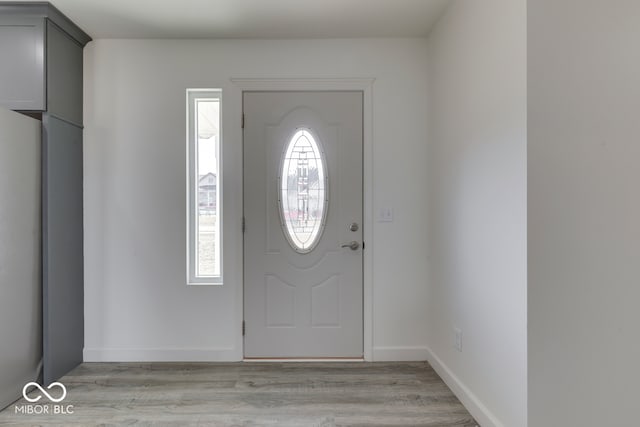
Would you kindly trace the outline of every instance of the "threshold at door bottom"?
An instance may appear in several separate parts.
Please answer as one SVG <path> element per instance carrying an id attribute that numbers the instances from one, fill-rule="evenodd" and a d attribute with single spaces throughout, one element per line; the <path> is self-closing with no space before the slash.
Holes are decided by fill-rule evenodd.
<path id="1" fill-rule="evenodd" d="M 352 358 L 351 357 L 333 358 L 329 357 L 325 358 L 266 358 L 252 357 L 250 358 L 244 358 L 242 362 L 364 362 L 364 358 L 360 357 L 356 357 Z"/>

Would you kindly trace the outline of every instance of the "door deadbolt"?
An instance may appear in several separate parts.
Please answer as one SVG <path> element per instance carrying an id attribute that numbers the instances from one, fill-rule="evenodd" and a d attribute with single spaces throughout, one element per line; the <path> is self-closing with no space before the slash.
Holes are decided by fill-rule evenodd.
<path id="1" fill-rule="evenodd" d="M 349 230 L 353 232 L 359 231 L 358 230 L 359 228 L 358 223 L 354 222 L 349 226 Z"/>

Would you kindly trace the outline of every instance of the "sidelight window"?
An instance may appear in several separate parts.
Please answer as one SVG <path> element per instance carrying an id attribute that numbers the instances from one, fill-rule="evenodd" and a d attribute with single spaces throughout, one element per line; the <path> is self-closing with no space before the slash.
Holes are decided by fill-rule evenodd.
<path id="1" fill-rule="evenodd" d="M 187 139 L 187 180 L 188 184 L 187 199 L 187 265 L 188 275 L 187 280 L 189 284 L 222 284 L 221 224 L 222 220 L 221 192 L 222 194 L 220 157 L 221 151 L 221 123 L 220 118 L 221 90 L 193 90 L 187 91 L 188 134 Z"/>

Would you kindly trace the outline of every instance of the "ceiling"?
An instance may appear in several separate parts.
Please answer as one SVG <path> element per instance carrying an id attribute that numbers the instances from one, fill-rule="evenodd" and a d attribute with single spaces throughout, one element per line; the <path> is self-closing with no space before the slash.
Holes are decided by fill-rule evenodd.
<path id="1" fill-rule="evenodd" d="M 425 37 L 448 3 L 450 0 L 170 0 L 51 0 L 51 3 L 70 18 L 93 38 L 337 38 L 368 37 Z"/>

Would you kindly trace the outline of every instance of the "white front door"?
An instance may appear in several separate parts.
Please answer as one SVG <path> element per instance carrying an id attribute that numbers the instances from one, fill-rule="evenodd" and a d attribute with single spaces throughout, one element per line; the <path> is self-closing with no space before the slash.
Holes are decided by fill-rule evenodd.
<path id="1" fill-rule="evenodd" d="M 245 325 L 244 354 L 248 358 L 363 357 L 363 267 L 362 216 L 363 92 L 245 92 L 243 96 L 244 128 L 244 313 Z"/>

